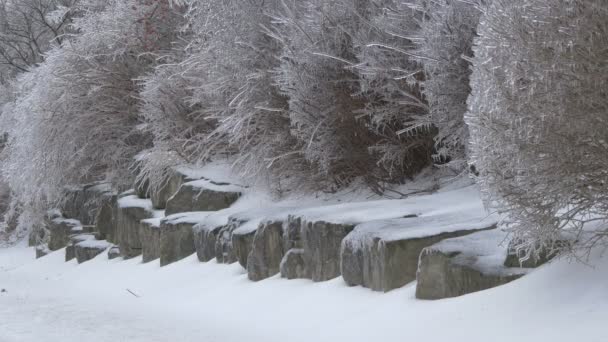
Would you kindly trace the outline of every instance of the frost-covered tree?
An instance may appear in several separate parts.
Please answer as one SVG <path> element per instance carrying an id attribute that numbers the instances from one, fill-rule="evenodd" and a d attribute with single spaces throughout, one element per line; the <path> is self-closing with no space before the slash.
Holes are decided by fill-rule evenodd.
<path id="1" fill-rule="evenodd" d="M 187 17 L 189 24 L 188 44 L 185 58 L 181 62 L 160 67 L 157 71 L 156 80 L 150 78 L 145 93 L 146 105 L 152 107 L 147 115 L 161 147 L 163 141 L 172 141 L 170 149 L 177 152 L 188 163 L 202 163 L 213 157 L 229 157 L 235 159 L 235 165 L 244 175 L 260 177 L 272 173 L 278 182 L 282 175 L 290 174 L 286 169 L 296 172 L 305 172 L 306 168 L 294 147 L 296 140 L 290 135 L 287 99 L 280 93 L 272 77 L 279 63 L 281 44 L 272 33 L 273 18 L 272 14 L 281 1 L 207 1 L 191 0 Z M 176 99 L 174 95 L 165 95 L 178 92 L 181 99 Z"/>
<path id="2" fill-rule="evenodd" d="M 19 72 L 23 72 L 44 60 L 44 53 L 49 50 L 51 46 L 61 44 L 63 36 L 69 29 L 74 7 L 78 0 L 0 0 L 0 79 L 10 77 Z"/>
<path id="3" fill-rule="evenodd" d="M 475 164 L 480 173 L 479 181 L 487 197 L 487 202 L 505 213 L 507 220 L 522 243 L 519 247 L 527 251 L 527 256 L 534 256 L 543 248 L 549 248 L 566 233 L 576 233 L 578 247 L 588 247 L 603 241 L 607 234 L 605 223 L 608 216 L 607 178 L 608 174 L 608 95 L 608 63 L 608 8 L 603 0 L 562 0 L 551 2 L 540 0 L 495 0 L 489 5 L 479 27 L 479 37 L 476 41 L 470 108 L 467 118 L 471 134 L 471 162 Z M 601 222 L 600 229 L 589 235 L 582 234 L 583 227 L 592 228 L 591 221 Z"/>
<path id="4" fill-rule="evenodd" d="M 470 64 L 473 42 L 484 6 L 489 1 L 483 0 L 419 0 L 409 6 L 419 12 L 420 28 L 417 34 L 418 49 L 416 53 L 419 57 L 420 62 L 424 65 L 425 77 L 423 84 L 423 91 L 429 107 L 429 121 L 437 129 L 435 162 L 442 163 L 448 161 L 457 170 L 466 167 L 466 147 L 469 137 L 468 129 L 464 121 L 464 116 L 467 109 L 466 101 L 471 91 L 469 82 L 471 71 Z"/>
<path id="5" fill-rule="evenodd" d="M 339 187 L 347 184 L 357 177 L 373 175 L 374 161 L 367 148 L 374 144 L 374 136 L 367 128 L 363 121 L 357 119 L 365 105 L 364 99 L 354 96 L 359 90 L 359 79 L 353 68 L 356 64 L 356 53 L 353 40 L 353 33 L 358 31 L 362 22 L 358 16 L 365 14 L 367 1 L 330 1 L 308 0 L 285 2 L 279 18 L 281 26 L 277 27 L 277 35 L 283 44 L 280 68 L 276 78 L 282 92 L 289 100 L 289 116 L 292 133 L 298 141 L 304 158 L 313 165 L 316 172 L 313 178 L 327 181 L 323 186 L 335 185 Z"/>
<path id="6" fill-rule="evenodd" d="M 365 119 L 370 130 L 376 134 L 376 141 L 369 150 L 374 154 L 378 164 L 389 179 L 396 180 L 416 174 L 420 169 L 430 164 L 433 144 L 432 140 L 435 130 L 428 117 L 428 106 L 421 90 L 421 83 L 424 79 L 423 66 L 415 52 L 419 22 L 419 13 L 400 0 L 378 0 L 370 3 L 368 19 L 363 20 L 361 27 L 354 35 L 357 48 L 358 64 L 355 69 L 359 77 L 360 90 L 359 96 L 365 99 L 365 107 L 360 118 Z"/>
<path id="7" fill-rule="evenodd" d="M 139 90 L 137 79 L 152 70 L 158 54 L 169 48 L 174 38 L 171 23 L 179 17 L 166 0 L 84 1 L 79 8 L 81 16 L 74 20 L 73 28 L 77 33 L 47 54 L 45 61 L 33 70 L 20 76 L 16 100 L 9 114 L 13 124 L 8 145 L 4 152 L 3 173 L 29 215 L 38 217 L 51 205 L 56 205 L 62 198 L 64 187 L 94 180 L 110 180 L 120 187 L 130 183 L 128 168 L 134 156 L 149 145 L 150 140 L 140 129 L 137 94 Z"/>

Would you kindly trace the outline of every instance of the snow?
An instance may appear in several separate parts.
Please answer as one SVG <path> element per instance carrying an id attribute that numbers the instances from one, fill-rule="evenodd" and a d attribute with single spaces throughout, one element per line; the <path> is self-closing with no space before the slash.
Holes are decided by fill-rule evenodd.
<path id="1" fill-rule="evenodd" d="M 530 270 L 519 268 L 508 268 L 503 265 L 508 253 L 507 233 L 499 229 L 484 231 L 461 237 L 453 238 L 444 240 L 430 247 L 427 251 L 437 250 L 445 254 L 456 253 L 460 253 L 452 259 L 454 263 L 472 268 L 486 274 L 518 274 L 527 272 Z"/>
<path id="2" fill-rule="evenodd" d="M 250 282 L 238 264 L 220 265 L 214 262 L 199 263 L 194 256 L 162 268 L 152 263 L 142 265 L 140 257 L 125 261 L 121 259 L 108 260 L 102 256 L 85 263 L 64 262 L 63 249 L 35 261 L 33 248 L 20 247 L 0 249 L 0 287 L 7 291 L 0 294 L 0 337 L 1 342 L 128 341 L 132 342 L 201 341 L 209 342 L 340 341 L 405 341 L 535 342 L 539 341 L 568 342 L 577 341 L 604 342 L 608 337 L 605 327 L 605 319 L 608 314 L 608 259 L 593 255 L 589 261 L 593 267 L 559 260 L 504 286 L 457 298 L 435 301 L 414 300 L 415 284 L 384 294 L 357 287 L 348 288 L 340 278 L 316 284 L 306 280 L 287 280 L 275 277 L 259 282 Z"/>
<path id="3" fill-rule="evenodd" d="M 174 225 L 185 223 L 190 224 L 196 224 L 204 221 L 207 217 L 216 212 L 210 211 L 204 211 L 200 212 L 191 212 L 177 213 L 166 217 L 161 220 L 161 223 L 165 223 L 169 224 Z"/>
<path id="4" fill-rule="evenodd" d="M 109 248 L 114 245 L 104 240 L 100 240 L 90 239 L 77 243 L 77 247 L 78 246 L 85 248 L 105 249 Z"/>
<path id="5" fill-rule="evenodd" d="M 228 183 L 221 183 L 217 181 L 213 180 L 205 179 L 201 179 L 199 180 L 191 181 L 184 184 L 186 186 L 190 186 L 196 189 L 206 189 L 218 192 L 231 192 L 238 193 L 243 191 L 245 187 Z"/>
<path id="6" fill-rule="evenodd" d="M 118 199 L 118 206 L 121 208 L 125 208 L 136 207 L 145 209 L 151 211 L 153 211 L 153 207 L 152 203 L 150 199 L 142 199 L 138 197 L 135 195 L 128 195 L 126 196 Z"/>

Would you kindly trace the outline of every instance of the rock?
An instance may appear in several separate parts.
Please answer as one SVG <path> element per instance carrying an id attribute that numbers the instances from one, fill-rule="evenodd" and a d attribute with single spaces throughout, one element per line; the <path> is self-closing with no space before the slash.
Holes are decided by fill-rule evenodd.
<path id="1" fill-rule="evenodd" d="M 302 248 L 301 228 L 302 222 L 302 218 L 298 216 L 289 215 L 286 222 L 284 226 L 284 232 L 283 236 L 284 244 L 283 250 L 286 251 L 293 248 L 298 249 Z"/>
<path id="2" fill-rule="evenodd" d="M 111 260 L 117 258 L 121 256 L 120 250 L 118 246 L 114 246 L 108 249 L 108 259 Z"/>
<path id="3" fill-rule="evenodd" d="M 68 245 L 66 246 L 65 253 L 65 261 L 67 262 L 75 258 L 76 258 L 75 245 L 81 242 L 87 241 L 90 240 L 95 240 L 95 235 L 87 233 L 83 233 L 85 234 L 76 234 L 71 236 Z"/>
<path id="4" fill-rule="evenodd" d="M 112 196 L 103 201 L 97 211 L 95 218 L 95 230 L 100 233 L 100 238 L 112 242 L 117 242 L 116 230 L 117 220 L 117 205 L 118 195 L 112 195 Z"/>
<path id="5" fill-rule="evenodd" d="M 193 181 L 182 184 L 174 195 L 166 201 L 166 216 L 181 212 L 216 211 L 230 207 L 240 196 L 242 187 L 223 183 L 217 184 L 209 180 L 204 179 Z"/>
<path id="6" fill-rule="evenodd" d="M 194 212 L 192 213 L 182 213 L 169 216 L 161 220 L 160 229 L 160 265 L 164 266 L 187 257 L 196 252 L 194 241 L 194 234 L 193 227 L 204 219 L 211 213 L 207 212 Z"/>
<path id="7" fill-rule="evenodd" d="M 171 176 L 167 179 L 165 183 L 161 185 L 158 189 L 152 189 L 151 198 L 154 208 L 161 209 L 166 208 L 167 202 L 174 194 L 176 194 L 180 187 L 187 179 L 186 175 L 177 170 L 173 170 Z"/>
<path id="8" fill-rule="evenodd" d="M 219 263 L 227 264 L 231 264 L 238 261 L 236 254 L 233 248 L 232 241 L 232 232 L 246 222 L 240 218 L 230 217 L 227 224 L 221 227 L 217 234 L 215 247 L 216 261 Z"/>
<path id="9" fill-rule="evenodd" d="M 234 253 L 235 258 L 243 268 L 247 269 L 248 261 L 249 256 L 252 249 L 254 237 L 256 233 L 256 229 L 242 230 L 239 228 L 233 231 L 231 236 L 232 246 Z"/>
<path id="10" fill-rule="evenodd" d="M 282 260 L 280 264 L 280 269 L 281 277 L 288 279 L 300 279 L 302 278 L 309 279 L 312 277 L 309 271 L 306 266 L 304 259 L 304 249 L 294 249 L 289 250 L 285 255 Z"/>
<path id="11" fill-rule="evenodd" d="M 264 221 L 258 228 L 252 240 L 249 256 L 246 263 L 246 267 L 249 280 L 258 281 L 279 274 L 281 262 L 285 253 L 284 247 L 285 247 L 283 237 L 284 233 L 282 221 Z"/>
<path id="12" fill-rule="evenodd" d="M 511 240 L 508 245 L 508 253 L 503 266 L 512 267 L 535 268 L 540 266 L 550 261 L 560 253 L 557 251 L 566 246 L 569 243 L 566 241 L 556 241 L 554 244 L 555 250 L 543 250 L 535 257 L 533 256 L 525 260 L 520 261 L 525 255 L 525 251 L 521 250 L 518 251 L 516 247 L 518 243 L 516 240 Z"/>
<path id="13" fill-rule="evenodd" d="M 142 262 L 146 263 L 147 262 L 160 258 L 160 224 L 161 218 L 156 218 L 152 219 L 146 219 L 141 221 L 140 228 L 140 237 L 142 248 Z"/>
<path id="14" fill-rule="evenodd" d="M 67 189 L 63 206 L 62 205 L 61 211 L 65 217 L 75 219 L 86 225 L 90 225 L 95 224 L 95 216 L 102 202 L 107 200 L 116 194 L 112 189 L 110 183 L 98 183 L 85 184 L 84 186 Z"/>
<path id="15" fill-rule="evenodd" d="M 147 180 L 141 181 L 136 181 L 133 186 L 136 196 L 141 199 L 145 199 L 150 198 L 149 193 L 150 195 L 150 187 L 149 180 L 145 179 Z"/>
<path id="16" fill-rule="evenodd" d="M 126 259 L 140 255 L 142 251 L 142 247 L 140 233 L 142 225 L 141 220 L 153 218 L 158 214 L 153 211 L 150 199 L 141 199 L 133 195 L 129 195 L 118 199 L 116 234 L 122 256 Z"/>
<path id="17" fill-rule="evenodd" d="M 55 218 L 48 222 L 48 227 L 50 235 L 48 246 L 53 251 L 66 247 L 69 242 L 70 235 L 85 232 L 80 221 L 73 219 L 67 219 L 59 217 L 60 218 Z"/>
<path id="18" fill-rule="evenodd" d="M 340 275 L 340 246 L 343 239 L 354 229 L 354 225 L 341 223 L 332 223 L 324 221 L 318 221 L 310 222 L 303 219 L 301 226 L 302 245 L 304 261 L 309 271 L 312 280 L 316 282 L 330 280 Z"/>
<path id="19" fill-rule="evenodd" d="M 220 231 L 224 226 L 208 226 L 204 224 L 198 224 L 193 227 L 195 247 L 198 259 L 202 262 L 207 262 L 211 260 L 216 257 L 216 247 L 217 237 Z"/>
<path id="20" fill-rule="evenodd" d="M 53 251 L 49 249 L 47 245 L 40 245 L 35 248 L 36 255 L 36 259 L 43 257 L 51 253 Z"/>
<path id="21" fill-rule="evenodd" d="M 112 244 L 104 240 L 92 240 L 92 239 L 76 243 L 74 246 L 75 253 L 77 261 L 79 264 L 90 260 L 101 254 L 113 246 Z"/>
<path id="22" fill-rule="evenodd" d="M 360 285 L 376 291 L 386 292 L 403 286 L 416 279 L 419 256 L 423 249 L 445 239 L 466 235 L 485 229 L 492 229 L 496 227 L 493 219 L 465 219 L 461 221 L 440 219 L 431 216 L 418 218 L 405 218 L 367 222 L 359 225 L 342 242 L 340 256 L 341 273 L 346 283 L 351 286 Z"/>
<path id="23" fill-rule="evenodd" d="M 519 268 L 507 268 L 503 265 L 507 251 L 501 244 L 505 237 L 504 233 L 496 229 L 480 232 L 462 237 L 445 240 L 423 250 L 420 256 L 419 267 L 417 277 L 416 298 L 423 299 L 437 299 L 461 296 L 470 293 L 483 290 L 502 285 L 519 278 L 525 274 L 528 270 Z"/>

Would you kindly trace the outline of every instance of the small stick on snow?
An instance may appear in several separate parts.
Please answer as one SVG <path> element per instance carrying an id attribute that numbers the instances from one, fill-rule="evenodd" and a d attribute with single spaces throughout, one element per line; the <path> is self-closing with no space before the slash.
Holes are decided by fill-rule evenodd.
<path id="1" fill-rule="evenodd" d="M 141 297 L 129 289 L 125 289 L 134 296 L 138 298 Z"/>

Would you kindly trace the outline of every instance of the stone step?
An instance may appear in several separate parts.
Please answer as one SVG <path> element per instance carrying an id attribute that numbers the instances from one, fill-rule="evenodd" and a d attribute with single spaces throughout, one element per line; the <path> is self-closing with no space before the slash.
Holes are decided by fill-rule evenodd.
<path id="1" fill-rule="evenodd" d="M 359 225 L 342 241 L 340 256 L 341 273 L 346 283 L 350 286 L 359 285 L 373 290 L 386 292 L 403 286 L 415 280 L 418 267 L 419 256 L 423 249 L 445 239 L 462 236 L 486 229 L 492 229 L 496 227 L 494 220 L 472 219 L 464 218 L 459 221 L 456 217 L 446 221 L 441 217 L 412 217 L 368 222 Z"/>
<path id="2" fill-rule="evenodd" d="M 90 260 L 110 249 L 114 245 L 104 240 L 96 240 L 90 239 L 88 240 L 82 241 L 75 244 L 74 247 L 75 256 L 79 264 Z"/>
<path id="3" fill-rule="evenodd" d="M 35 247 L 36 259 L 43 257 L 53 252 L 50 250 L 46 244 L 42 244 Z"/>
<path id="4" fill-rule="evenodd" d="M 210 211 L 216 211 L 230 207 L 241 196 L 242 186 L 220 183 L 216 183 L 210 180 L 204 179 L 187 182 L 182 184 L 174 195 L 167 200 L 166 207 L 166 215 L 168 216 L 176 213 L 185 212 Z"/>
<path id="5" fill-rule="evenodd" d="M 128 195 L 117 200 L 117 205 L 116 239 L 120 247 L 121 255 L 126 259 L 140 255 L 142 252 L 142 246 L 140 232 L 143 225 L 141 221 L 147 219 L 162 215 L 162 212 L 153 211 L 151 200 L 147 199 L 141 199 L 134 195 Z"/>
<path id="6" fill-rule="evenodd" d="M 507 247 L 503 246 L 506 234 L 497 229 L 493 229 L 457 238 L 447 239 L 423 250 L 420 256 L 417 278 L 416 298 L 423 299 L 439 299 L 459 296 L 499 286 L 517 279 L 526 274 L 530 269 L 505 267 L 504 263 L 507 255 Z"/>
<path id="7" fill-rule="evenodd" d="M 180 213 L 168 216 L 162 219 L 160 223 L 160 265 L 164 266 L 187 257 L 196 252 L 194 237 L 194 227 L 213 212 L 189 212 L 187 213 Z"/>
<path id="8" fill-rule="evenodd" d="M 70 236 L 68 245 L 66 246 L 65 253 L 65 260 L 66 262 L 76 258 L 76 253 L 75 248 L 76 244 L 80 243 L 81 242 L 95 240 L 96 238 L 97 237 L 93 234 L 89 233 L 84 233 L 80 234 L 75 234 Z"/>
<path id="9" fill-rule="evenodd" d="M 121 255 L 119 246 L 114 246 L 108 249 L 108 259 L 111 260 L 120 257 Z"/>
<path id="10" fill-rule="evenodd" d="M 142 262 L 146 263 L 160 258 L 160 230 L 161 222 L 162 218 L 154 218 L 150 219 L 145 219 L 141 221 L 140 228 L 140 237 L 142 248 Z"/>
<path id="11" fill-rule="evenodd" d="M 58 250 L 67 246 L 69 242 L 70 235 L 84 232 L 84 229 L 80 221 L 73 219 L 68 219 L 61 217 L 57 217 L 47 222 L 47 225 L 50 235 L 49 237 L 48 248 L 53 251 Z"/>

